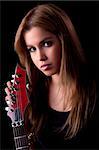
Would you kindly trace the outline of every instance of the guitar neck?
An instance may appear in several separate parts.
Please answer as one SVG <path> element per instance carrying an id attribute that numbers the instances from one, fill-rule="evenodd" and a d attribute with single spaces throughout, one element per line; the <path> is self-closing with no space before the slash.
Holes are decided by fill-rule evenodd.
<path id="1" fill-rule="evenodd" d="M 25 131 L 24 125 L 21 125 L 13 127 L 13 132 L 15 144 L 16 150 L 29 150 L 28 143 L 28 138 Z"/>

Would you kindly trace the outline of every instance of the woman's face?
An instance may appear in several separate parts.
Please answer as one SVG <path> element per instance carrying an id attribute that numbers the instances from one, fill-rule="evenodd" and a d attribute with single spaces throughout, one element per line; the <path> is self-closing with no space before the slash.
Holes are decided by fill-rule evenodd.
<path id="1" fill-rule="evenodd" d="M 51 76 L 59 73 L 60 69 L 61 61 L 61 45 L 59 39 L 53 34 L 39 27 L 33 27 L 32 29 L 26 32 L 25 31 L 24 37 L 27 48 L 27 49 L 30 53 L 31 58 L 36 67 L 41 71 L 47 76 Z"/>

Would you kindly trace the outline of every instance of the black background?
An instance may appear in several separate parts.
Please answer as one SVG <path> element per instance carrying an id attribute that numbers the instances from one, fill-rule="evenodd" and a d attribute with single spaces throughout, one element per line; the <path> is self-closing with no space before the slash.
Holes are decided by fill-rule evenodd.
<path id="1" fill-rule="evenodd" d="M 6 86 L 6 82 L 11 79 L 11 76 L 14 72 L 16 64 L 18 59 L 13 47 L 15 34 L 20 23 L 22 19 L 26 14 L 29 10 L 37 4 L 48 3 L 48 0 L 47 2 L 33 1 L 6 1 L 2 1 L 1 4 L 1 71 L 2 93 L 1 97 L 2 101 L 2 106 L 1 135 L 1 148 L 4 149 L 12 149 L 13 147 L 13 136 L 10 119 L 6 116 L 6 113 L 4 109 L 6 105 L 4 101 L 5 93 L 4 94 L 4 89 Z M 61 1 L 53 1 L 55 2 L 50 1 L 50 3 L 53 3 L 65 10 L 70 17 L 75 27 L 80 39 L 82 46 L 85 50 L 87 56 L 94 70 L 92 70 L 98 72 L 98 36 L 97 32 L 98 26 L 99 15 L 98 11 L 99 7 L 99 3 L 95 1 Z"/>

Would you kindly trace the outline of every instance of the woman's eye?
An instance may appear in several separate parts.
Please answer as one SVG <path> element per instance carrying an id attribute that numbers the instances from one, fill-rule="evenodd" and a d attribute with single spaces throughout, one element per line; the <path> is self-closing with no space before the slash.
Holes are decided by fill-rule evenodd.
<path id="1" fill-rule="evenodd" d="M 46 47 L 48 47 L 52 46 L 52 41 L 47 41 L 42 44 Z"/>
<path id="2" fill-rule="evenodd" d="M 31 47 L 26 49 L 30 52 L 33 52 L 37 49 L 35 47 Z"/>

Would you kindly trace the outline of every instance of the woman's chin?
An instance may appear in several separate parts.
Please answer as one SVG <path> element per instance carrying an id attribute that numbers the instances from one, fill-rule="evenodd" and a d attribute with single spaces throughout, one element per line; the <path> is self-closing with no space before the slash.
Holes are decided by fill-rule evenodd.
<path id="1" fill-rule="evenodd" d="M 57 73 L 55 71 L 51 72 L 53 71 L 44 71 L 43 73 L 47 76 L 51 76 L 55 74 Z"/>

